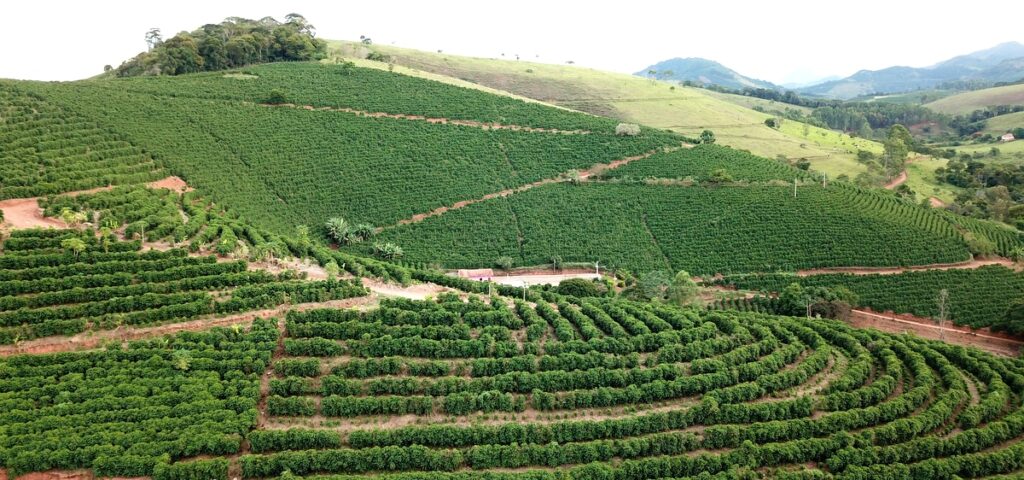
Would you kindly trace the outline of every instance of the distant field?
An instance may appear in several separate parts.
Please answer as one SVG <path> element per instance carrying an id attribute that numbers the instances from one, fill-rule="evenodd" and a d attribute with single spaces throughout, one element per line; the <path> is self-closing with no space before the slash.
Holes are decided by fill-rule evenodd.
<path id="1" fill-rule="evenodd" d="M 751 109 L 758 107 L 762 108 L 767 112 L 791 110 L 796 110 L 808 116 L 814 110 L 810 108 L 743 95 L 724 93 L 718 92 L 711 90 L 704 90 L 703 93 L 709 96 Z"/>
<path id="2" fill-rule="evenodd" d="M 373 45 L 372 49 L 392 57 L 396 65 L 456 79 L 461 83 L 467 81 L 556 105 L 692 135 L 706 129 L 714 131 L 720 143 L 770 158 L 782 155 L 790 159 L 807 158 L 815 168 L 834 177 L 844 173 L 852 177 L 864 170 L 854 159 L 858 148 L 881 152 L 881 144 L 864 140 L 855 140 L 845 135 L 809 126 L 807 136 L 803 135 L 803 124 L 786 121 L 782 130 L 771 129 L 762 123 L 770 116 L 747 108 L 763 102 L 739 96 L 719 94 L 702 89 L 677 86 L 634 76 L 565 65 L 542 64 L 505 58 L 474 58 L 427 52 L 390 46 Z M 367 47 L 351 42 L 331 41 L 332 52 L 345 58 L 362 58 L 368 51 Z"/>
<path id="3" fill-rule="evenodd" d="M 930 102 L 934 102 L 940 99 L 948 97 L 957 93 L 956 91 L 946 90 L 927 90 L 923 91 L 918 91 L 899 94 L 879 95 L 864 99 L 863 101 L 871 102 L 916 105 L 921 105 Z"/>
<path id="4" fill-rule="evenodd" d="M 1017 84 L 962 93 L 944 98 L 927 104 L 925 106 L 941 113 L 954 114 L 966 114 L 978 109 L 983 109 L 989 106 L 1024 104 L 1024 84 Z"/>
<path id="5" fill-rule="evenodd" d="M 983 160 L 998 162 L 1008 162 L 1020 163 L 1024 162 L 1024 141 L 1013 141 L 1015 142 L 970 145 L 962 146 L 953 148 L 959 153 L 963 153 L 974 154 L 979 153 L 984 154 Z M 999 154 L 995 156 L 989 156 L 992 148 L 998 149 Z"/>
<path id="6" fill-rule="evenodd" d="M 1024 128 L 1024 112 L 1018 112 L 1009 114 L 997 116 L 986 121 L 986 127 L 983 133 L 988 133 L 995 136 L 999 136 L 1016 128 Z"/>
<path id="7" fill-rule="evenodd" d="M 944 159 L 922 156 L 915 158 L 912 162 L 907 164 L 908 178 L 906 185 L 918 195 L 918 201 L 930 197 L 935 197 L 946 203 L 952 202 L 960 189 L 948 184 L 939 182 L 935 177 L 936 168 L 944 167 L 948 161 Z"/>

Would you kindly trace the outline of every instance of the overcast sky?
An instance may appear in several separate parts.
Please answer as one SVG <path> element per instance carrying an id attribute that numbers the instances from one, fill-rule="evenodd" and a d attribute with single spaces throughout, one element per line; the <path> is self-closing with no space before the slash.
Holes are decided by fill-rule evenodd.
<path id="1" fill-rule="evenodd" d="M 573 59 L 578 65 L 629 73 L 671 57 L 704 57 L 718 61 L 746 75 L 775 82 L 804 81 L 829 75 L 849 75 L 860 69 L 877 69 L 895 65 L 923 66 L 1007 41 L 1024 41 L 1019 0 L 956 2 L 877 0 L 850 2 L 812 1 L 638 1 L 576 2 L 520 0 L 508 2 L 472 1 L 351 1 L 179 0 L 171 2 L 110 2 L 100 1 L 4 0 L 0 6 L 0 78 L 71 80 L 99 74 L 105 64 L 115 65 L 145 49 L 144 32 L 151 27 L 162 28 L 166 39 L 181 30 L 188 30 L 232 16 L 256 18 L 299 12 L 317 27 L 319 37 L 331 39 L 354 39 L 367 34 L 377 43 L 484 57 L 518 54 L 527 59 L 558 63 Z"/>

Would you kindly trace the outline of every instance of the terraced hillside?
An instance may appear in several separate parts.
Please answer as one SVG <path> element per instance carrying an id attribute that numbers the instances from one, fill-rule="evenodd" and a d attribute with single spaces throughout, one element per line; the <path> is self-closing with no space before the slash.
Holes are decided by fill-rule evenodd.
<path id="1" fill-rule="evenodd" d="M 385 229 L 378 237 L 405 246 L 408 260 L 439 263 L 452 269 L 492 264 L 500 256 L 510 256 L 525 265 L 549 263 L 554 256 L 570 262 L 600 262 L 606 266 L 640 272 L 655 270 L 685 270 L 693 274 L 786 271 L 827 266 L 904 266 L 967 261 L 972 254 L 963 231 L 975 231 L 974 236 L 991 240 L 1003 256 L 1022 243 L 1018 233 L 992 224 L 939 213 L 874 192 L 857 190 L 839 183 L 826 187 L 814 183 L 798 187 L 773 184 L 692 185 L 670 181 L 612 182 L 549 185 L 506 198 L 491 199 L 418 222 Z M 663 175 L 676 176 L 677 166 L 666 162 Z"/>
<path id="2" fill-rule="evenodd" d="M 219 262 L 215 256 L 194 257 L 182 249 L 140 251 L 141 241 L 119 241 L 111 235 L 97 236 L 90 232 L 59 230 L 16 230 L 3 244 L 3 254 L 0 258 L 0 344 L 6 345 L 41 337 L 73 335 L 88 330 L 101 330 L 176 322 L 271 308 L 290 303 L 320 302 L 366 295 L 361 285 L 337 280 L 306 282 L 261 271 L 249 271 L 244 260 Z"/>
<path id="3" fill-rule="evenodd" d="M 187 201 L 164 196 L 139 205 L 146 192 L 122 190 L 93 199 L 42 202 L 51 216 L 65 209 L 84 212 L 106 209 L 129 234 L 145 234 L 149 240 L 190 241 L 194 250 L 267 255 L 309 254 L 308 246 L 296 247 L 297 226 L 312 226 L 315 244 L 326 220 L 335 217 L 383 228 L 382 239 L 404 248 L 408 262 L 449 267 L 489 267 L 499 256 L 511 256 L 517 265 L 543 264 L 559 257 L 568 261 L 600 262 L 638 272 L 669 268 L 704 274 L 836 266 L 893 266 L 965 261 L 973 250 L 963 233 L 978 223 L 942 216 L 879 194 L 837 184 L 818 187 L 819 178 L 780 162 L 713 145 L 690 148 L 696 140 L 644 126 L 637 135 L 617 135 L 617 121 L 381 70 L 341 64 L 301 63 L 259 65 L 239 72 L 49 84 L 22 82 L 6 84 L 6 88 L 97 122 L 141 148 L 197 190 Z M 977 232 L 1005 255 L 1021 242 L 1013 232 Z M 369 243 L 346 251 L 371 256 Z M 580 188 L 553 184 L 585 182 Z M 802 185 L 794 199 L 792 181 Z"/>
<path id="4" fill-rule="evenodd" d="M 282 339 L 269 323 L 257 321 L 249 332 L 226 330 L 186 334 L 102 351 L 0 359 L 7 436 L 0 443 L 0 464 L 15 474 L 48 469 L 90 468 L 104 476 L 153 476 L 160 479 L 336 475 L 340 478 L 537 479 L 757 478 L 978 478 L 1020 472 L 1024 424 L 1018 394 L 1024 387 L 1024 372 L 1018 362 L 939 343 L 852 329 L 837 322 L 730 312 L 700 312 L 614 300 L 534 299 L 536 303 L 443 296 L 434 301 L 387 300 L 376 311 L 315 310 L 287 315 Z"/>
<path id="5" fill-rule="evenodd" d="M 0 200 L 74 191 L 127 183 L 142 183 L 166 176 L 166 172 L 148 153 L 101 126 L 94 120 L 71 113 L 61 107 L 15 88 L 9 82 L 0 82 Z"/>
<path id="6" fill-rule="evenodd" d="M 761 274 L 728 276 L 714 283 L 744 289 L 759 290 L 769 294 L 781 292 L 790 284 L 797 283 L 804 287 L 822 286 L 830 288 L 841 286 L 848 288 L 859 297 L 858 303 L 877 311 L 889 311 L 912 314 L 924 318 L 939 318 L 940 306 L 937 300 L 942 289 L 946 289 L 949 295 L 946 317 L 955 324 L 977 328 L 990 327 L 1001 328 L 1000 321 L 1011 304 L 1024 295 L 1024 275 L 1003 266 L 992 265 L 974 269 L 965 269 L 912 271 L 896 274 L 877 274 L 861 275 L 841 273 L 800 276 L 792 274 Z"/>
<path id="7" fill-rule="evenodd" d="M 720 143 L 773 159 L 780 155 L 793 159 L 807 158 L 816 169 L 835 177 L 844 173 L 852 177 L 865 170 L 854 158 L 858 149 L 881 153 L 881 144 L 794 122 L 784 122 L 781 130 L 766 127 L 763 122 L 772 115 L 751 110 L 754 105 L 747 97 L 730 98 L 701 89 L 686 87 L 638 77 L 571 66 L 536 63 L 525 60 L 473 58 L 381 45 L 365 46 L 352 42 L 333 41 L 328 43 L 336 54 L 347 59 L 363 58 L 371 51 L 387 56 L 396 65 L 410 68 L 407 73 L 425 72 L 460 82 L 468 81 L 487 87 L 556 105 L 674 131 L 693 136 L 705 129 L 713 129 Z M 360 61 L 358 65 L 388 68 L 384 63 Z M 761 105 L 770 110 L 771 105 Z"/>
<path id="8" fill-rule="evenodd" d="M 320 225 L 329 217 L 342 216 L 353 221 L 381 225 L 461 200 L 649 152 L 662 147 L 680 145 L 684 138 L 647 128 L 640 136 L 616 136 L 614 121 L 370 69 L 356 69 L 307 63 L 267 65 L 247 70 L 251 78 L 242 79 L 217 73 L 175 78 L 145 78 L 61 85 L 27 84 L 23 86 L 85 115 L 103 119 L 110 127 L 139 142 L 210 199 L 226 205 L 256 225 L 280 234 L 291 233 L 297 224 Z M 260 103 L 274 90 L 287 90 L 287 99 L 311 108 L 270 107 Z"/>

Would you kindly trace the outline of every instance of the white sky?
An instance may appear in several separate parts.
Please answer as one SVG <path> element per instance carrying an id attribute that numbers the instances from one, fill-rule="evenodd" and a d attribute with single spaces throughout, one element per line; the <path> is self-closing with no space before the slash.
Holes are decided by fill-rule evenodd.
<path id="1" fill-rule="evenodd" d="M 320 38 L 355 39 L 365 34 L 378 43 L 484 57 L 519 54 L 525 59 L 559 63 L 569 60 L 588 67 L 630 73 L 667 58 L 695 56 L 716 60 L 746 75 L 775 82 L 804 81 L 828 75 L 849 75 L 860 69 L 877 69 L 895 65 L 926 66 L 956 55 L 987 48 L 1006 41 L 1024 41 L 1019 0 L 979 0 L 965 4 L 961 2 L 878 0 L 850 2 L 787 0 L 767 1 L 598 1 L 516 0 L 508 2 L 476 1 L 400 1 L 392 0 L 336 1 L 197 0 L 112 2 L 106 1 L 4 0 L 0 6 L 0 78 L 71 80 L 99 74 L 106 63 L 114 66 L 146 48 L 142 35 L 149 27 L 160 27 L 166 37 L 232 16 L 256 18 L 299 12 L 317 27 Z"/>

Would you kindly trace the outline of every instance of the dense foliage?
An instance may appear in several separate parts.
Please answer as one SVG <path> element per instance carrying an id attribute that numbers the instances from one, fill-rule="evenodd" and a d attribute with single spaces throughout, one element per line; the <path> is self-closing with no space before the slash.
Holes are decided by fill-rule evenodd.
<path id="1" fill-rule="evenodd" d="M 949 292 L 948 319 L 958 324 L 976 327 L 1001 327 L 1024 333 L 1024 324 L 1014 327 L 1001 325 L 1000 320 L 1014 300 L 1024 297 L 1024 275 L 1002 266 L 987 266 L 971 270 L 954 269 L 943 270 L 913 271 L 897 274 L 854 275 L 850 274 L 828 274 L 800 277 L 790 274 L 767 274 L 727 276 L 715 283 L 766 292 L 782 292 L 790 283 L 797 282 L 802 286 L 845 287 L 858 295 L 858 304 L 879 311 L 893 311 L 897 313 L 907 313 L 922 317 L 937 318 L 939 313 L 938 297 L 941 290 L 945 288 Z"/>
<path id="2" fill-rule="evenodd" d="M 278 333 L 274 325 L 257 320 L 248 331 L 221 329 L 137 342 L 91 352 L 0 358 L 0 421 L 5 433 L 0 439 L 0 465 L 14 475 L 53 469 L 69 470 L 87 468 L 104 477 L 151 477 L 163 479 L 227 478 L 226 460 L 166 465 L 168 461 L 203 455 L 225 456 L 239 452 L 242 439 L 256 424 L 260 376 L 269 363 Z"/>
<path id="3" fill-rule="evenodd" d="M 258 68 L 259 79 L 242 80 L 211 74 L 173 78 L 151 78 L 69 85 L 32 85 L 46 97 L 90 116 L 102 117 L 109 126 L 144 145 L 208 199 L 228 207 L 252 224 L 279 234 L 291 234 L 296 225 L 320 226 L 331 217 L 342 217 L 356 224 L 384 225 L 443 206 L 547 178 L 680 143 L 681 138 L 651 130 L 634 137 L 615 136 L 611 121 L 428 81 L 364 68 L 344 76 L 325 64 L 273 65 Z M 463 115 L 475 120 L 505 122 L 530 119 L 563 128 L 591 127 L 591 133 L 568 134 L 478 127 L 383 117 L 361 116 L 352 113 L 263 106 L 249 103 L 277 84 L 298 85 L 309 103 L 331 102 L 372 110 L 459 116 L 454 106 L 465 108 Z M 429 98 L 404 94 L 408 92 L 433 92 Z M 161 122 L 146 121 L 156 114 Z"/>
<path id="4" fill-rule="evenodd" d="M 605 172 L 605 178 L 641 179 L 654 178 L 689 180 L 701 183 L 714 182 L 715 171 L 723 170 L 734 180 L 741 181 L 762 182 L 774 180 L 790 181 L 805 176 L 802 172 L 783 163 L 755 156 L 745 152 L 711 144 L 702 144 L 690 149 L 682 149 L 667 153 L 658 153 L 642 161 L 634 162 L 622 167 Z"/>
<path id="5" fill-rule="evenodd" d="M 121 242 L 89 231 L 41 230 L 17 230 L 5 241 L 0 259 L 0 345 L 38 337 L 75 334 L 90 329 L 109 329 L 124 325 L 135 326 L 266 308 L 283 304 L 321 301 L 366 295 L 364 287 L 345 281 L 302 282 L 286 275 L 276 276 L 263 271 L 248 271 L 245 261 L 218 262 L 215 256 L 195 257 L 180 249 L 139 251 L 140 242 Z M 67 249 L 69 239 L 77 240 L 84 249 L 80 252 Z"/>
<path id="6" fill-rule="evenodd" d="M 224 70 L 259 63 L 283 61 L 299 61 L 323 58 L 326 54 L 326 42 L 315 37 L 315 28 L 300 14 L 289 14 L 283 23 L 269 17 L 253 20 L 236 17 L 230 17 L 219 24 L 208 24 L 191 32 L 182 32 L 165 41 L 157 28 L 147 32 L 146 39 L 150 49 L 125 62 L 114 71 L 117 76 L 162 75 L 176 75 L 195 72 Z"/>
<path id="7" fill-rule="evenodd" d="M 1018 236 L 1012 231 L 904 203 L 892 197 L 837 184 L 822 188 L 820 184 L 803 185 L 793 197 L 793 187 L 767 185 L 707 187 L 605 183 L 586 183 L 578 186 L 562 184 L 536 188 L 511 197 L 480 203 L 417 223 L 383 231 L 379 236 L 404 246 L 407 260 L 439 262 L 452 268 L 486 265 L 501 254 L 515 257 L 517 264 L 546 264 L 556 254 L 566 261 L 594 262 L 598 260 L 604 265 L 627 268 L 639 273 L 657 270 L 684 270 L 697 275 L 732 272 L 791 270 L 824 266 L 867 266 L 908 265 L 963 261 L 970 257 L 967 241 L 959 229 L 974 231 L 974 238 L 984 238 L 994 252 L 1006 254 L 1022 244 Z"/>
<path id="8" fill-rule="evenodd" d="M 0 200 L 35 196 L 101 187 L 113 184 L 140 183 L 166 176 L 166 171 L 146 152 L 86 117 L 73 114 L 62 108 L 21 90 L 12 82 L 0 82 Z"/>

